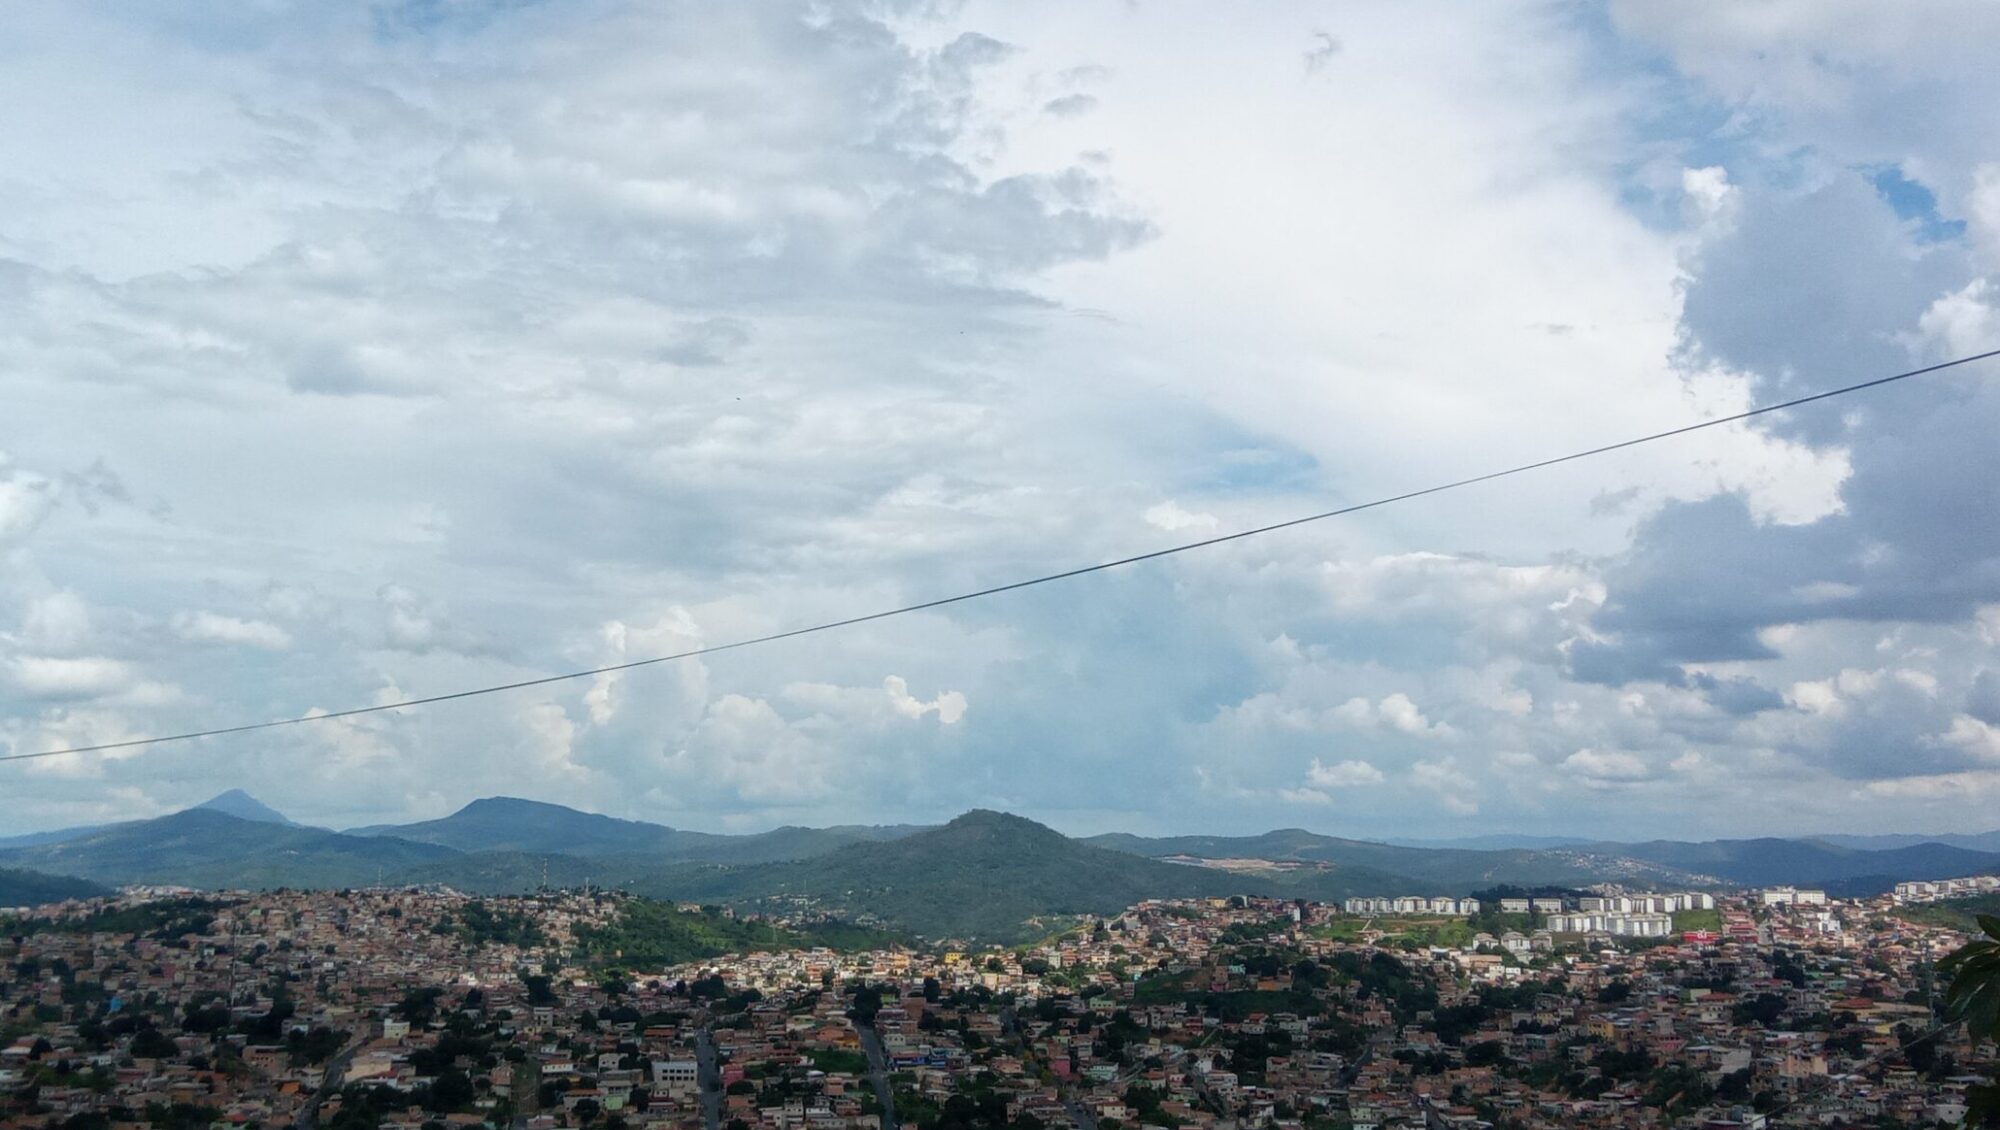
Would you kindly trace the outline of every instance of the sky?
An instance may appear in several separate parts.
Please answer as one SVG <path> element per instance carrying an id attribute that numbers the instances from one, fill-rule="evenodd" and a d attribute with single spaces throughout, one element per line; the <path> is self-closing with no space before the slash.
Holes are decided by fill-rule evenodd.
<path id="1" fill-rule="evenodd" d="M 1401 492 L 2000 346 L 1999 10 L 1981 0 L 1408 4 L 984 3 L 78 3 L 0 8 L 0 449 L 0 752 L 22 753 L 366 705 L 638 659 L 930 599 Z M 1358 837 L 1529 834 L 1624 838 L 1987 830 L 2000 786 L 2000 367 L 1989 362 L 1777 416 L 1117 571 L 793 641 L 544 688 L 233 737 L 0 764 L 0 834 L 161 815 L 239 786 L 297 819 L 338 827 L 440 816 L 482 795 L 521 795 L 700 830 L 941 820 L 973 806 L 1010 810 L 1074 833 L 1311 830 Z"/>

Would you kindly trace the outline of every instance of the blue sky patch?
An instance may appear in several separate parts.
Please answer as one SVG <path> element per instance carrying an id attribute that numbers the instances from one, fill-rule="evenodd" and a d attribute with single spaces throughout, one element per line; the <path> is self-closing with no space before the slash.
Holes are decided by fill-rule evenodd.
<path id="1" fill-rule="evenodd" d="M 1944 242 L 1963 238 L 1966 226 L 1963 219 L 1946 219 L 1940 214 L 1935 193 L 1928 187 L 1907 177 L 1899 167 L 1887 166 L 1864 170 L 1880 196 L 1892 207 L 1900 219 L 1913 223 L 1920 238 L 1925 242 Z"/>

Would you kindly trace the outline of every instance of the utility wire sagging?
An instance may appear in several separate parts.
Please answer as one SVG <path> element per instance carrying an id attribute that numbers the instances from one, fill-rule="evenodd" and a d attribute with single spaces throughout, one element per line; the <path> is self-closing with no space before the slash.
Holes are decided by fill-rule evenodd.
<path id="1" fill-rule="evenodd" d="M 82 746 L 0 755 L 0 761 L 13 762 L 75 754 L 97 753 L 321 722 L 538 687 L 757 646 L 957 604 L 1210 547 L 1458 489 L 1684 435 L 1851 394 L 2000 356 L 1999 348 L 1691 424 L 1318 513 L 1090 565 L 913 604 L 736 641 L 622 663 L 530 679 L 329 712 Z"/>

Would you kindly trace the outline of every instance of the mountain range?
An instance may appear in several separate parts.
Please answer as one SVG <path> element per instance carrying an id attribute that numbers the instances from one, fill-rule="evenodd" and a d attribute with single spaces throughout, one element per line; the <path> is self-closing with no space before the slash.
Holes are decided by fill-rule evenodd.
<path id="1" fill-rule="evenodd" d="M 1809 885 L 1848 895 L 1878 892 L 1899 880 L 2000 872 L 2000 852 L 1928 840 L 1856 846 L 1835 837 L 1622 843 L 1567 841 L 1507 846 L 1387 844 L 1287 828 L 1254 836 L 1067 836 L 1022 817 L 976 810 L 940 826 L 785 827 L 749 835 L 706 834 L 509 797 L 482 798 L 439 820 L 336 831 L 298 824 L 237 789 L 202 805 L 160 818 L 0 839 L 0 907 L 8 890 L 95 891 L 106 885 L 142 883 L 223 889 L 438 884 L 486 895 L 591 885 L 669 899 L 744 906 L 812 908 L 925 936 L 1004 939 L 1028 935 L 1058 917 L 1112 913 L 1144 897 L 1259 895 L 1327 900 L 1358 894 L 1458 894 L 1497 886 L 1578 887 L 1607 882 L 1654 888 Z"/>

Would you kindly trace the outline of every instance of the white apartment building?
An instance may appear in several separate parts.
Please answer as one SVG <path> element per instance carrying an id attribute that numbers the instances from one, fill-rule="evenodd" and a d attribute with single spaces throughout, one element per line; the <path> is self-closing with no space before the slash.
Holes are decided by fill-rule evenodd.
<path id="1" fill-rule="evenodd" d="M 1900 882 L 1893 888 L 1896 899 L 1901 902 L 1924 902 L 1968 896 L 2000 890 L 2000 875 L 1981 875 L 1940 880 Z"/>
<path id="2" fill-rule="evenodd" d="M 1803 889 L 1786 886 L 1763 889 L 1758 893 L 1761 904 L 1768 907 L 1781 906 L 1825 906 L 1828 901 L 1826 892 L 1822 889 Z"/>
<path id="3" fill-rule="evenodd" d="M 1553 933 L 1602 933 L 1625 937 L 1666 937 L 1672 934 L 1672 919 L 1670 914 L 1646 912 L 1631 913 L 1599 910 L 1549 915 L 1545 927 Z"/>
<path id="4" fill-rule="evenodd" d="M 1578 899 L 1578 910 L 1588 912 L 1669 914 L 1688 910 L 1715 908 L 1714 896 L 1701 892 L 1644 892 L 1620 895 L 1586 896 Z"/>
<path id="5" fill-rule="evenodd" d="M 1470 916 L 1480 912 L 1480 901 L 1472 898 L 1431 897 L 1419 896 L 1377 897 L 1354 897 L 1343 900 L 1342 909 L 1346 914 L 1359 916 L 1374 915 L 1410 915 L 1431 914 L 1453 916 Z"/>

